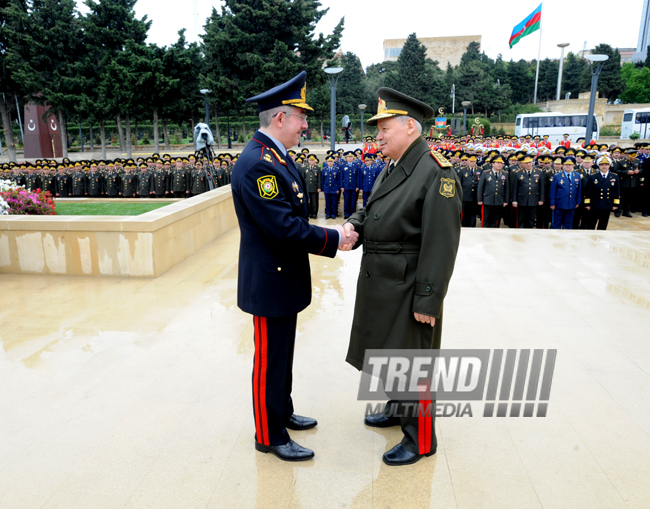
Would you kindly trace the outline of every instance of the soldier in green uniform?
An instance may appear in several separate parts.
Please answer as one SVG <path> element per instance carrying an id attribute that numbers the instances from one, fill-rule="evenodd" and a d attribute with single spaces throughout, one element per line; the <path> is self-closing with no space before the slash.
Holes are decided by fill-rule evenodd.
<path id="1" fill-rule="evenodd" d="M 207 176 L 205 170 L 203 169 L 203 165 L 202 161 L 198 160 L 195 164 L 195 168 L 191 175 L 191 195 L 194 196 L 204 193 L 208 190 Z"/>
<path id="2" fill-rule="evenodd" d="M 40 188 L 40 176 L 41 166 L 37 165 L 36 167 L 32 168 L 28 168 L 27 173 L 25 177 L 25 186 L 27 190 L 32 191 L 36 191 L 36 189 Z"/>
<path id="3" fill-rule="evenodd" d="M 541 170 L 533 168 L 533 160 L 531 156 L 527 155 L 521 161 L 522 169 L 513 173 L 512 186 L 511 192 L 512 198 L 512 204 L 516 214 L 516 222 L 515 224 L 517 228 L 534 228 L 535 222 L 537 207 L 543 205 L 544 195 L 544 176 Z"/>
<path id="4" fill-rule="evenodd" d="M 622 216 L 631 218 L 631 207 L 635 198 L 635 194 L 639 185 L 638 181 L 640 172 L 638 160 L 632 158 L 627 157 L 618 159 L 612 169 L 615 174 L 617 174 L 620 182 L 621 196 L 621 210 L 615 210 L 615 216 L 619 218 L 622 210 Z"/>
<path id="5" fill-rule="evenodd" d="M 85 196 L 85 183 L 86 177 L 80 162 L 77 162 L 74 167 L 74 169 L 71 174 L 72 182 L 72 195 L 75 197 L 80 197 Z"/>
<path id="6" fill-rule="evenodd" d="M 480 177 L 482 170 L 476 166 L 477 159 L 475 155 L 470 156 L 462 155 L 461 160 L 466 163 L 465 167 L 461 166 L 461 171 L 458 173 L 463 194 L 463 199 L 461 215 L 461 223 L 463 227 L 476 227 L 476 217 L 480 212 L 477 202 L 477 190 Z"/>
<path id="7" fill-rule="evenodd" d="M 309 207 L 308 213 L 310 218 L 315 219 L 317 218 L 319 207 L 320 180 L 321 170 L 318 162 L 318 158 L 315 154 L 308 155 L 308 163 L 304 168 L 303 177 L 305 181 Z"/>
<path id="8" fill-rule="evenodd" d="M 149 169 L 149 167 L 146 162 L 142 161 L 139 166 L 140 170 L 138 173 L 138 184 L 137 197 L 144 198 L 148 198 L 152 197 L 153 193 L 152 182 L 152 173 Z"/>
<path id="9" fill-rule="evenodd" d="M 105 181 L 104 177 L 98 170 L 97 164 L 94 162 L 90 162 L 90 170 L 86 176 L 85 183 L 85 194 L 92 197 L 98 197 L 102 196 L 105 192 Z"/>
<path id="10" fill-rule="evenodd" d="M 120 189 L 121 188 L 120 181 L 121 177 L 115 169 L 113 163 L 109 163 L 106 167 L 105 178 L 105 188 L 106 196 L 110 198 L 115 198 L 119 197 Z M 101 169 L 101 162 L 99 166 Z"/>
<path id="11" fill-rule="evenodd" d="M 70 176 L 65 171 L 65 165 L 59 165 L 58 168 L 59 173 L 56 176 L 56 185 L 55 185 L 57 197 L 69 197 L 71 189 L 72 184 L 72 180 Z"/>
<path id="12" fill-rule="evenodd" d="M 151 182 L 151 186 L 156 198 L 164 198 L 167 193 L 168 195 L 168 176 L 163 167 L 162 159 L 155 162 L 155 168 L 152 173 Z"/>
<path id="13" fill-rule="evenodd" d="M 478 205 L 482 207 L 482 216 L 483 218 L 481 227 L 490 228 L 498 228 L 500 223 L 502 210 L 508 205 L 510 196 L 509 177 L 507 172 L 503 171 L 504 161 L 501 155 L 493 160 L 491 169 L 487 171 L 483 171 L 480 178 L 477 193 L 477 197 Z"/>
<path id="14" fill-rule="evenodd" d="M 433 118 L 434 110 L 426 104 L 389 88 L 380 88 L 377 93 L 379 100 L 378 113 L 367 122 L 379 128 L 378 140 L 392 161 L 377 178 L 366 207 L 352 214 L 344 228 L 347 235 L 353 229 L 360 235 L 355 247 L 362 245 L 364 252 L 361 263 L 347 363 L 362 370 L 366 349 L 423 349 L 440 348 L 442 327 L 443 302 L 454 267 L 460 236 L 460 219 L 462 192 L 457 174 L 449 161 L 431 149 L 421 135 L 421 121 Z M 403 440 L 384 455 L 382 460 L 389 465 L 407 465 L 436 453 L 437 446 L 434 423 L 435 411 L 423 414 L 418 411 L 418 402 L 390 402 L 402 417 L 383 414 L 368 415 L 364 421 L 368 426 L 383 427 L 401 425 Z M 426 395 L 420 403 L 431 411 L 435 403 Z"/>
<path id="15" fill-rule="evenodd" d="M 219 166 L 214 175 L 215 181 L 215 187 L 222 187 L 227 185 L 227 170 L 228 164 L 226 160 L 222 160 Z"/>
<path id="16" fill-rule="evenodd" d="M 56 170 L 48 170 L 46 175 L 44 174 L 41 179 L 41 189 L 50 193 L 54 197 L 56 193 Z"/>
<path id="17" fill-rule="evenodd" d="M 189 194 L 191 183 L 191 178 L 189 170 L 184 165 L 180 158 L 176 160 L 176 168 L 171 172 L 172 186 L 172 190 L 174 198 L 186 198 Z"/>
<path id="18" fill-rule="evenodd" d="M 135 165 L 128 164 L 124 166 L 124 174 L 120 179 L 120 195 L 125 198 L 131 198 L 135 197 L 138 189 L 138 176 L 131 171 L 135 169 Z"/>

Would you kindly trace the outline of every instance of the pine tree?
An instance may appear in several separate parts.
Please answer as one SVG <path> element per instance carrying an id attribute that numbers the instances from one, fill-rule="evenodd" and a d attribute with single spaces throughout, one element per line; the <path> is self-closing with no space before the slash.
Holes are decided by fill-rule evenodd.
<path id="1" fill-rule="evenodd" d="M 333 57 L 335 50 L 339 47 L 344 20 L 342 19 L 330 35 L 314 35 L 315 26 L 329 9 L 320 9 L 321 3 L 316 0 L 291 1 L 287 0 L 225 0 L 220 13 L 214 8 L 206 23 L 202 49 L 206 59 L 207 72 L 205 82 L 213 92 L 222 110 L 241 110 L 245 108 L 245 99 L 275 86 L 293 77 L 303 70 L 307 70 L 307 89 L 325 83 L 325 75 L 322 71 L 322 62 Z"/>
<path id="2" fill-rule="evenodd" d="M 343 71 L 340 73 L 337 87 L 337 112 L 350 115 L 358 113 L 358 105 L 363 103 L 364 99 L 364 84 L 365 74 L 360 61 L 357 55 L 351 52 L 346 52 L 339 61 L 338 58 L 333 65 L 342 67 Z"/>
<path id="3" fill-rule="evenodd" d="M 397 73 L 389 75 L 386 79 L 386 86 L 392 87 L 405 94 L 427 103 L 431 103 L 432 97 L 430 88 L 432 79 L 431 75 L 425 64 L 426 58 L 426 48 L 417 38 L 416 34 L 412 33 L 408 37 L 402 49 L 397 61 Z"/>
<path id="4" fill-rule="evenodd" d="M 22 83 L 27 101 L 52 107 L 47 114 L 57 115 L 62 139 L 63 157 L 67 157 L 67 147 L 66 116 L 74 115 L 83 82 L 79 78 L 75 68 L 83 52 L 83 38 L 82 27 L 77 15 L 75 0 L 32 0 L 29 8 L 22 20 L 26 29 L 21 38 L 21 44 L 27 51 L 20 51 L 13 56 L 14 64 L 20 61 L 20 65 L 13 65 L 14 77 Z"/>
<path id="5" fill-rule="evenodd" d="M 572 99 L 578 99 L 580 93 L 583 89 L 581 86 L 581 79 L 584 72 L 588 72 L 588 65 L 586 61 L 576 56 L 573 52 L 569 52 L 567 55 L 565 64 L 563 69 L 562 86 L 562 100 L 566 93 L 570 91 Z"/>
<path id="6" fill-rule="evenodd" d="M 178 33 L 179 37 L 176 43 L 167 48 L 163 55 L 164 75 L 176 81 L 174 85 L 168 90 L 163 100 L 161 113 L 166 146 L 169 148 L 169 137 L 167 126 L 169 120 L 179 124 L 190 119 L 193 125 L 198 112 L 204 107 L 203 99 L 199 92 L 201 88 L 200 77 L 204 72 L 204 62 L 197 43 L 188 44 L 185 35 L 185 29 L 181 29 Z"/>
<path id="7" fill-rule="evenodd" d="M 90 11 L 82 19 L 86 36 L 85 43 L 85 56 L 79 63 L 78 69 L 85 81 L 78 110 L 82 115 L 99 120 L 102 149 L 102 158 L 106 158 L 106 145 L 105 118 L 122 113 L 126 115 L 127 153 L 130 153 L 130 117 L 136 91 L 127 90 L 122 80 L 126 80 L 130 84 L 138 81 L 129 76 L 131 66 L 141 66 L 141 57 L 144 51 L 147 32 L 151 25 L 146 16 L 141 19 L 136 18 L 134 7 L 137 0 L 84 0 Z M 129 62 L 128 58 L 133 58 L 134 62 Z"/>
<path id="8" fill-rule="evenodd" d="M 27 29 L 24 25 L 24 19 L 26 15 L 26 3 L 22 0 L 0 0 L 0 54 L 3 58 L 0 58 L 0 113 L 9 160 L 16 163 L 16 150 L 13 133 L 11 114 L 14 109 L 15 97 L 23 97 L 24 90 L 22 84 L 13 72 L 12 65 L 12 56 L 17 57 L 18 66 L 23 59 L 18 48 L 21 47 L 20 40 L 25 36 Z M 26 55 L 28 50 L 27 46 L 22 46 Z"/>
<path id="9" fill-rule="evenodd" d="M 624 88 L 624 84 L 621 77 L 621 57 L 619 51 L 606 44 L 598 44 L 594 50 L 594 54 L 604 54 L 609 56 L 609 60 L 605 61 L 598 81 L 598 89 L 600 96 L 613 100 L 617 98 Z"/>
<path id="10" fill-rule="evenodd" d="M 526 61 L 522 59 L 516 62 L 510 61 L 507 68 L 508 76 L 508 83 L 512 90 L 512 99 L 514 103 L 525 104 L 531 102 L 534 89 L 534 72 Z"/>

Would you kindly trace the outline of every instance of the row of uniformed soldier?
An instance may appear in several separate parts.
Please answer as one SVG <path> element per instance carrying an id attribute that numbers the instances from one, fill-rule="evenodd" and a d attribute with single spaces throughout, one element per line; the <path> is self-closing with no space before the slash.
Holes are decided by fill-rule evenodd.
<path id="1" fill-rule="evenodd" d="M 117 159 L 109 162 L 99 161 L 78 161 L 74 163 L 67 160 L 60 164 L 55 161 L 39 160 L 35 164 L 25 163 L 17 164 L 9 163 L 2 166 L 0 174 L 2 178 L 6 178 L 32 191 L 42 189 L 57 197 L 156 197 L 160 198 L 171 197 L 180 198 L 200 194 L 209 190 L 209 176 L 201 160 L 197 161 L 193 154 L 187 158 L 172 159 L 168 154 L 161 158 L 155 156 L 147 159 L 139 158 L 139 166 L 132 160 Z M 218 170 L 210 169 L 215 188 L 229 184 L 233 168 L 237 158 L 226 153 L 220 162 Z"/>
<path id="2" fill-rule="evenodd" d="M 345 206 L 344 213 L 346 218 L 355 210 L 359 192 L 363 193 L 364 207 L 377 177 L 385 165 L 381 162 L 376 162 L 376 153 L 347 152 L 342 159 L 339 152 L 330 153 L 325 157 L 325 162 L 321 167 L 317 156 L 313 154 L 293 154 L 289 151 L 302 175 L 307 189 L 309 208 L 309 217 L 315 219 L 318 214 L 318 205 L 319 193 L 324 192 L 326 209 L 325 214 L 326 219 L 335 218 L 338 207 L 338 197 L 343 190 Z"/>
<path id="3" fill-rule="evenodd" d="M 476 218 L 480 216 L 482 227 L 498 227 L 500 217 L 504 217 L 504 223 L 510 227 L 531 228 L 536 224 L 538 228 L 607 228 L 604 209 L 618 211 L 620 203 L 618 175 L 623 172 L 631 176 L 638 175 L 639 182 L 643 177 L 643 171 L 634 172 L 633 168 L 641 167 L 645 164 L 648 172 L 648 157 L 638 158 L 636 149 L 611 148 L 611 158 L 608 151 L 598 154 L 589 148 L 577 151 L 561 147 L 555 153 L 545 150 L 533 157 L 526 150 L 507 152 L 507 157 L 498 150 L 490 151 L 479 159 L 475 154 L 469 155 L 460 150 L 442 152 L 451 159 L 459 175 L 463 192 L 463 209 L 461 217 L 463 226 L 471 227 L 476 225 Z M 603 197 L 587 196 L 599 184 L 603 184 L 605 177 L 610 187 L 603 190 Z M 602 220 L 596 219 L 599 214 Z"/>

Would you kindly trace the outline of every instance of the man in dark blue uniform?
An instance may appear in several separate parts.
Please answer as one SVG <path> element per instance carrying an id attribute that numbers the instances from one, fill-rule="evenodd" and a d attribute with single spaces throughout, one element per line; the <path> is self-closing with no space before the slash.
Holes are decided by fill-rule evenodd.
<path id="1" fill-rule="evenodd" d="M 588 178 L 584 195 L 584 201 L 585 207 L 589 213 L 588 229 L 593 229 L 606 230 L 611 212 L 617 210 L 620 205 L 620 182 L 617 174 L 609 171 L 612 164 L 612 160 L 609 156 L 605 155 L 599 158 L 597 162 L 599 167 L 599 171 L 593 174 Z"/>
<path id="2" fill-rule="evenodd" d="M 258 103 L 260 114 L 260 127 L 242 153 L 232 176 L 232 195 L 241 233 L 238 282 L 238 307 L 254 316 L 255 350 L 253 374 L 253 398 L 256 433 L 255 446 L 258 451 L 274 454 L 281 459 L 289 461 L 308 460 L 314 456 L 313 451 L 302 447 L 290 439 L 287 429 L 304 430 L 316 427 L 316 420 L 295 415 L 291 398 L 292 370 L 297 314 L 308 306 L 311 300 L 310 254 L 334 257 L 338 246 L 357 240 L 339 226 L 332 229 L 311 225 L 308 218 L 308 202 L 305 182 L 291 158 L 287 154 L 287 149 L 298 144 L 302 131 L 307 129 L 307 111 L 313 111 L 306 102 L 306 71 L 293 79 L 246 101 Z"/>
<path id="3" fill-rule="evenodd" d="M 340 190 L 341 184 L 341 172 L 336 164 L 335 155 L 328 155 L 326 158 L 325 163 L 321 172 L 321 181 L 320 188 L 324 194 L 325 198 L 325 219 L 334 219 L 336 215 L 337 201 L 337 194 Z"/>
<path id="4" fill-rule="evenodd" d="M 376 180 L 378 173 L 378 167 L 375 163 L 375 154 L 371 153 L 367 153 L 363 155 L 364 161 L 361 171 L 361 190 L 363 194 L 363 206 L 365 207 Z"/>
<path id="5" fill-rule="evenodd" d="M 341 190 L 344 194 L 344 217 L 345 219 L 349 218 L 352 213 L 356 212 L 356 198 L 360 185 L 360 178 L 359 174 L 360 166 L 358 161 L 355 157 L 354 152 L 350 151 L 345 153 L 346 161 L 343 166 L 342 175 L 342 185 Z"/>

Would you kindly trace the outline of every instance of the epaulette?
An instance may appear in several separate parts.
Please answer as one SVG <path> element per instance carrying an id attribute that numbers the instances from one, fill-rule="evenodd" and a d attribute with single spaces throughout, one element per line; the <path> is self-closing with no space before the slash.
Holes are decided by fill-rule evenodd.
<path id="1" fill-rule="evenodd" d="M 441 168 L 451 168 L 452 164 L 441 154 L 432 148 L 430 152 L 432 156 Z"/>
<path id="2" fill-rule="evenodd" d="M 278 161 L 279 162 L 283 165 L 287 166 L 287 164 L 285 160 L 280 157 L 280 156 L 275 149 L 271 148 L 267 149 L 270 150 Z"/>

